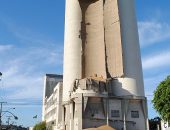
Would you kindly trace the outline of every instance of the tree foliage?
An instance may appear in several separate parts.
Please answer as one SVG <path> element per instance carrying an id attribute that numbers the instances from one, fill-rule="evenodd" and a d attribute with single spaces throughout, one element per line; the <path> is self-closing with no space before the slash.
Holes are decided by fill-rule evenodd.
<path id="1" fill-rule="evenodd" d="M 170 76 L 168 76 L 165 80 L 160 83 L 154 93 L 154 97 L 152 101 L 153 104 L 155 109 L 156 109 L 156 110 L 160 115 L 163 120 L 166 121 L 170 122 Z"/>
<path id="2" fill-rule="evenodd" d="M 34 130 L 46 130 L 46 122 L 41 122 L 37 124 L 36 124 L 33 129 Z"/>

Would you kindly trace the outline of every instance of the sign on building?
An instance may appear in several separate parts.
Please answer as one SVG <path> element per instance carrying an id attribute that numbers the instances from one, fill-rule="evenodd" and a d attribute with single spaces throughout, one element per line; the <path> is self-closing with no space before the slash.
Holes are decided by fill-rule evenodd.
<path id="1" fill-rule="evenodd" d="M 170 130 L 170 125 L 168 125 L 168 122 L 166 122 L 162 121 L 161 124 L 161 126 L 162 130 Z"/>

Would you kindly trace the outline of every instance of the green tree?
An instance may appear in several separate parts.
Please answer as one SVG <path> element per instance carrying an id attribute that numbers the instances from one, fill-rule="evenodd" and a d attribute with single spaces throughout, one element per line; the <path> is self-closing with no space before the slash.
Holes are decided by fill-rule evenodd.
<path id="1" fill-rule="evenodd" d="M 46 122 L 41 122 L 37 124 L 36 124 L 33 129 L 34 130 L 46 130 Z"/>
<path id="2" fill-rule="evenodd" d="M 160 83 L 157 88 L 154 92 L 154 97 L 152 101 L 153 104 L 155 109 L 156 109 L 156 110 L 160 115 L 163 120 L 166 121 L 170 122 L 170 76 L 168 76 L 165 80 Z"/>

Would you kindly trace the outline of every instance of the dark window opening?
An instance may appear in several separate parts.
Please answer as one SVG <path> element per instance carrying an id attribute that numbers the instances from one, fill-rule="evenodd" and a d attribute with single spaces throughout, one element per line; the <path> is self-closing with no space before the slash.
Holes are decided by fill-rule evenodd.
<path id="1" fill-rule="evenodd" d="M 131 111 L 131 117 L 134 118 L 139 118 L 139 111 Z"/>
<path id="2" fill-rule="evenodd" d="M 111 117 L 120 117 L 120 113 L 119 110 L 111 110 Z"/>

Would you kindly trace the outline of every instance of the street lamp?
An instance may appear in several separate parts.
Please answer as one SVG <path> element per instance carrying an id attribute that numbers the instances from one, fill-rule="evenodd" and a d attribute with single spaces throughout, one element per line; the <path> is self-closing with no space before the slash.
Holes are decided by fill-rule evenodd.
<path id="1" fill-rule="evenodd" d="M 18 117 L 13 114 L 12 112 L 8 111 L 1 111 L 3 112 L 11 114 L 14 118 L 16 120 L 18 120 Z M 0 130 L 2 130 L 2 124 L 0 124 Z M 1 119 L 2 117 L 1 115 L 0 120 L 1 121 L 3 120 Z"/>
<path id="2" fill-rule="evenodd" d="M 0 77 L 2 76 L 2 72 L 0 72 Z M 1 81 L 1 78 L 0 79 Z"/>
<path id="3" fill-rule="evenodd" d="M 12 114 L 11 115 L 15 118 L 13 119 L 18 120 L 18 117 L 13 114 L 12 112 L 8 111 L 8 110 L 12 109 L 16 109 L 15 108 L 11 108 L 7 110 L 7 111 L 2 111 L 2 104 L 7 102 L 0 102 L 1 106 L 0 113 L 0 130 L 2 129 L 2 116 L 6 113 Z M 4 113 L 3 115 L 1 114 Z"/>
<path id="4" fill-rule="evenodd" d="M 15 120 L 18 120 L 18 117 L 13 114 L 12 112 L 8 111 L 3 111 L 1 112 L 9 113 L 13 116 Z"/>
<path id="5" fill-rule="evenodd" d="M 13 110 L 17 108 L 10 108 L 5 111 L 8 111 L 13 109 Z"/>
<path id="6" fill-rule="evenodd" d="M 6 110 L 7 111 L 11 110 L 12 109 L 16 109 L 14 108 L 10 108 Z M 2 115 L 3 117 L 6 113 L 7 112 L 3 112 L 5 113 Z"/>
<path id="7" fill-rule="evenodd" d="M 12 109 L 16 109 L 14 108 L 9 108 L 8 110 Z"/>

